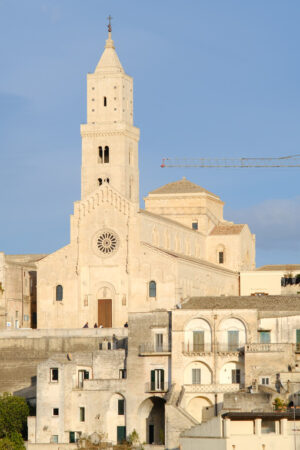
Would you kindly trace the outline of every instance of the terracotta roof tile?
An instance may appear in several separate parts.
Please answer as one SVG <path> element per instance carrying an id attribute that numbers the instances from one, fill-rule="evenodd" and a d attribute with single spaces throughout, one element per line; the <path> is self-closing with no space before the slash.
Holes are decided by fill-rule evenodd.
<path id="1" fill-rule="evenodd" d="M 184 177 L 182 179 L 174 182 L 169 183 L 154 190 L 149 193 L 152 194 L 166 194 L 189 193 L 206 193 L 213 196 L 217 198 L 219 198 L 218 196 L 214 194 L 200 186 L 188 180 Z"/>
<path id="2" fill-rule="evenodd" d="M 245 225 L 243 224 L 220 224 L 216 226 L 215 226 L 213 230 L 211 231 L 210 235 L 223 235 L 240 234 L 240 233 Z"/>

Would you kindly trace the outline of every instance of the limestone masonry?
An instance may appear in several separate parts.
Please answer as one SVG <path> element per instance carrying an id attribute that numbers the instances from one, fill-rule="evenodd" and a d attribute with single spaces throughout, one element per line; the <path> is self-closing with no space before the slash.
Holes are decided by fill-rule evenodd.
<path id="1" fill-rule="evenodd" d="M 121 442 L 135 429 L 144 448 L 191 449 L 271 449 L 290 448 L 298 434 L 300 450 L 299 414 L 294 410 L 274 412 L 275 398 L 290 406 L 300 404 L 300 265 L 255 267 L 255 238 L 247 224 L 235 224 L 223 219 L 223 203 L 219 196 L 184 178 L 154 189 L 145 198 L 145 211 L 139 207 L 138 130 L 133 122 L 133 80 L 125 72 L 117 55 L 110 30 L 104 51 L 94 72 L 87 75 L 87 123 L 81 125 L 82 146 L 81 199 L 75 203 L 70 225 L 70 243 L 50 255 L 7 255 L 0 251 L 0 391 L 9 391 L 27 398 L 36 410 L 36 416 L 28 417 L 28 449 L 44 449 L 77 448 L 78 439 L 89 439 L 97 444 L 101 433 L 110 446 Z"/>

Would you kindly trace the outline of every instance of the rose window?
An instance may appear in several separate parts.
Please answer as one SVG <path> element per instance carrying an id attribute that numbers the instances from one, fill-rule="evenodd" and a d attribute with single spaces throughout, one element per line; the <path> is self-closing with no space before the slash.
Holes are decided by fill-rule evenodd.
<path id="1" fill-rule="evenodd" d="M 104 255 L 108 255 L 114 252 L 117 248 L 118 244 L 118 240 L 117 236 L 113 233 L 109 231 L 106 231 L 101 233 L 97 240 L 97 246 L 100 252 L 104 254 Z"/>

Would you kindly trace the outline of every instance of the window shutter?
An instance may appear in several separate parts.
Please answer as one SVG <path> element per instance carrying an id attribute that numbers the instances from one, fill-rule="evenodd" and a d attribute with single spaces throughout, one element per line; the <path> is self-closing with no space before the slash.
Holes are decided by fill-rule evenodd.
<path id="1" fill-rule="evenodd" d="M 151 370 L 151 389 L 152 391 L 155 390 L 155 370 Z"/>

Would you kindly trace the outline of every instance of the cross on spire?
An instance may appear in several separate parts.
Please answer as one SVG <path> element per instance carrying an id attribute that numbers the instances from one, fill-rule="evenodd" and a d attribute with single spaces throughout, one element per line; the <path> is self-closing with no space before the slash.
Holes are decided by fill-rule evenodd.
<path id="1" fill-rule="evenodd" d="M 108 27 L 108 31 L 110 34 L 112 30 L 111 23 L 112 18 L 110 14 L 107 19 L 108 19 L 109 22 L 107 26 Z"/>

